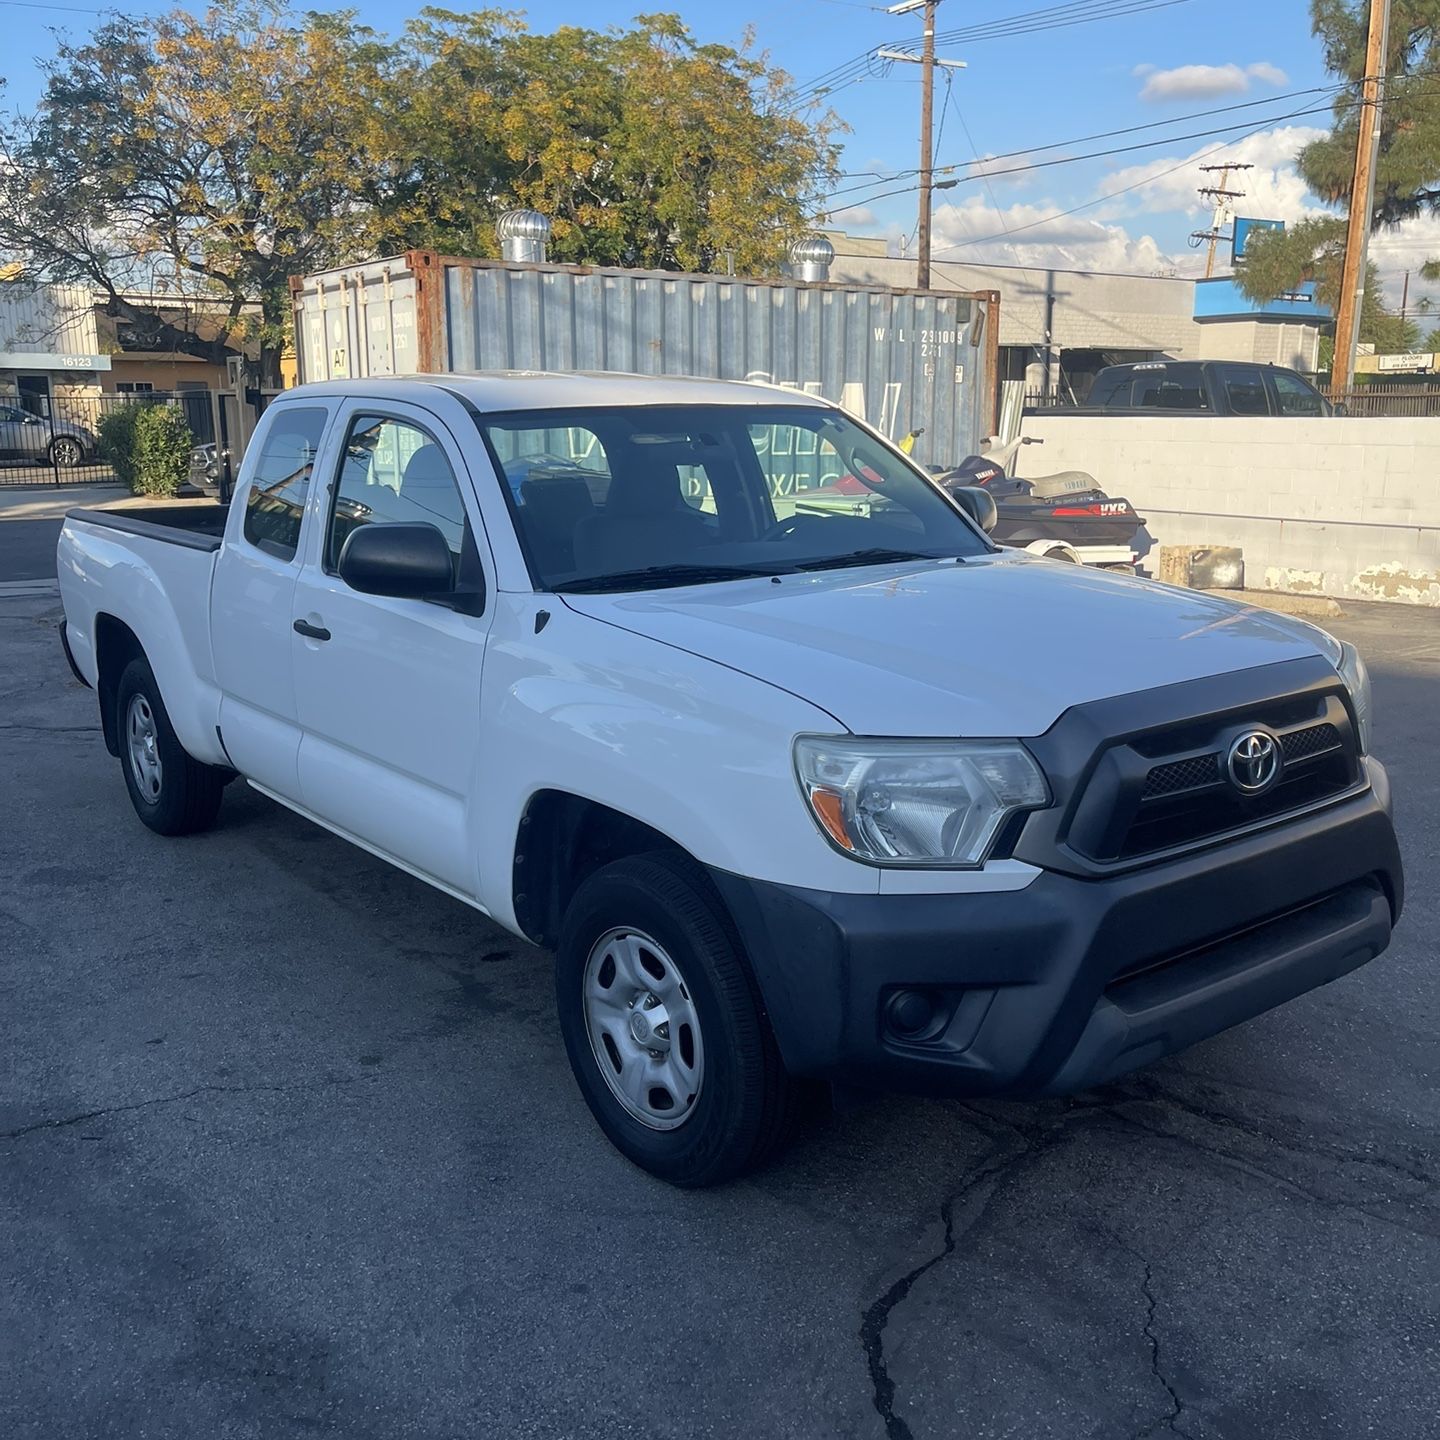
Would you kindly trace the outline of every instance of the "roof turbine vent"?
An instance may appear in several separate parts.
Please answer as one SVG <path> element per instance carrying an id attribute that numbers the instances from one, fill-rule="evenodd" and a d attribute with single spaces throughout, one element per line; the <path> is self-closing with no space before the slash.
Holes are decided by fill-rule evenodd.
<path id="1" fill-rule="evenodd" d="M 797 239 L 789 246 L 789 256 L 792 273 L 796 279 L 807 282 L 824 282 L 829 280 L 830 270 L 835 254 L 833 246 L 822 234 L 808 234 Z"/>
<path id="2" fill-rule="evenodd" d="M 547 258 L 547 243 L 552 228 L 550 219 L 536 210 L 518 209 L 504 212 L 497 221 L 496 232 L 501 246 L 502 258 L 507 261 L 521 263 L 544 263 Z"/>

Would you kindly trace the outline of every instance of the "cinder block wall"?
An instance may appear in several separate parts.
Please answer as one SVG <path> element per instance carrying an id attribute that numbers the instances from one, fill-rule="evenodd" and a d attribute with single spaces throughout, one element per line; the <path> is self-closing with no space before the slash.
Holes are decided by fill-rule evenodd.
<path id="1" fill-rule="evenodd" d="M 1248 587 L 1440 606 L 1440 419 L 1258 419 L 1148 416 L 1111 418 L 1055 414 L 1027 418 L 1024 432 L 1046 443 L 1021 449 L 1017 472 L 1023 476 L 1077 468 L 1091 473 L 1110 495 L 1128 497 L 1148 520 L 1147 532 L 1158 545 L 1237 545 L 1244 550 Z"/>

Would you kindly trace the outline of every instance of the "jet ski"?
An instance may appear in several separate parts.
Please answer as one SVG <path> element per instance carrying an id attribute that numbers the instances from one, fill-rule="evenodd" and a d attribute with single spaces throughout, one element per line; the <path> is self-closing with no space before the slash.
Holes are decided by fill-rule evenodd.
<path id="1" fill-rule="evenodd" d="M 1007 468 L 1020 446 L 1044 441 L 1018 437 L 1004 446 L 996 444 L 980 454 L 969 456 L 951 470 L 931 470 L 945 488 L 972 487 L 985 489 L 996 503 L 997 522 L 991 536 L 997 542 L 1057 558 L 1113 568 L 1133 569 L 1137 561 L 1134 542 L 1145 523 L 1127 499 L 1109 497 L 1089 473 L 1071 470 L 1045 476 L 1021 478 L 1010 475 Z"/>

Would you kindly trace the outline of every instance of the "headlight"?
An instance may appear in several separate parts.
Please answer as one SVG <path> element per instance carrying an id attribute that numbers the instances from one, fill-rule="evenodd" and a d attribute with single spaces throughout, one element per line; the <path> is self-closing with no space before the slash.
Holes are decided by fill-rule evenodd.
<path id="1" fill-rule="evenodd" d="M 1347 642 L 1341 646 L 1341 655 L 1336 667 L 1350 694 L 1357 722 L 1357 738 L 1361 754 L 1367 754 L 1369 749 L 1372 709 L 1372 691 L 1368 671 L 1356 648 Z"/>
<path id="2" fill-rule="evenodd" d="M 1049 801 L 1048 787 L 1035 761 L 1018 742 L 996 741 L 969 742 L 802 736 L 795 743 L 795 765 L 801 788 L 823 833 L 838 848 L 856 858 L 880 865 L 972 867 L 982 864 L 1003 821 L 1017 811 L 1044 807 Z"/>

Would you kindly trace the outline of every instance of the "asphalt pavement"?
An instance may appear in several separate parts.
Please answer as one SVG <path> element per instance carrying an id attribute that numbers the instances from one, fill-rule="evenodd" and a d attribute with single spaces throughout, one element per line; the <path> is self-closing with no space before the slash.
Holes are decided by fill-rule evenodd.
<path id="1" fill-rule="evenodd" d="M 1076 1100 L 1029 1105 L 886 1099 L 816 1124 L 786 1157 L 758 1176 L 711 1193 L 679 1193 L 633 1169 L 603 1141 L 572 1084 L 553 1019 L 549 960 L 465 908 L 236 784 L 211 835 L 166 841 L 140 827 L 100 737 L 93 696 L 72 680 L 58 650 L 54 599 L 0 599 L 0 1429 L 7 1440 L 101 1437 L 700 1437 L 939 1437 L 1415 1440 L 1440 1434 L 1440 1009 L 1438 1005 L 1440 612 L 1368 606 L 1327 624 L 1362 647 L 1376 680 L 1376 749 L 1391 766 L 1411 892 L 1393 948 L 1366 968 L 1168 1062 Z"/>

